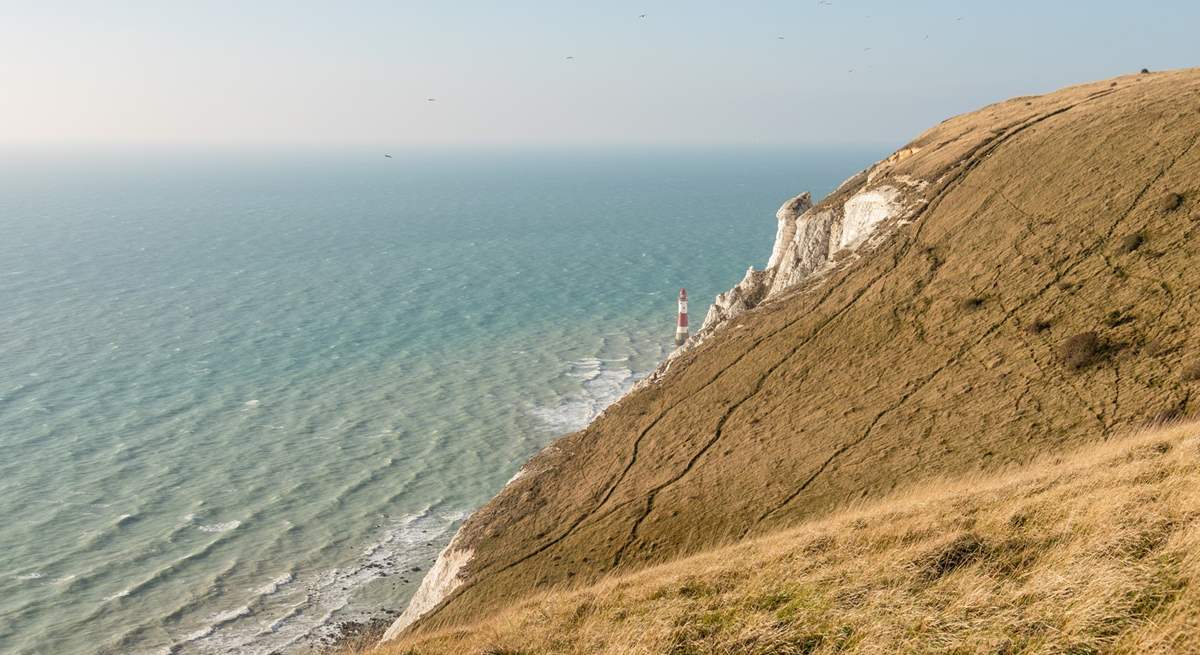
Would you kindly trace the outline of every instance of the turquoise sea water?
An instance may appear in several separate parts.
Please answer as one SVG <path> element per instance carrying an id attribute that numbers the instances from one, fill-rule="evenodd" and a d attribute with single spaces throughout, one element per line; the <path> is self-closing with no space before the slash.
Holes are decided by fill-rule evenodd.
<path id="1" fill-rule="evenodd" d="M 0 653 L 263 653 L 305 650 L 337 620 L 358 618 L 381 608 L 399 609 L 460 520 L 502 487 L 526 459 L 556 435 L 579 427 L 655 365 L 671 348 L 677 289 L 688 287 L 696 327 L 712 298 L 769 255 L 778 204 L 802 190 L 821 195 L 884 153 L 866 148 L 819 151 L 721 151 L 469 152 L 372 153 L 0 153 Z"/>

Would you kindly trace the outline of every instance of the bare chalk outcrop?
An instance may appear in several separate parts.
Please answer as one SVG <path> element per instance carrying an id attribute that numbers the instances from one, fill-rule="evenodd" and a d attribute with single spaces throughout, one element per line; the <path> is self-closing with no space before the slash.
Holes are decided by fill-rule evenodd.
<path id="1" fill-rule="evenodd" d="M 866 175 L 858 175 L 845 182 L 831 200 L 814 207 L 809 193 L 805 192 L 785 202 L 777 212 L 778 226 L 772 252 L 765 270 L 757 271 L 752 267 L 735 287 L 717 296 L 706 316 L 696 343 L 728 321 L 768 300 L 777 297 L 811 276 L 821 273 L 868 242 L 882 224 L 902 218 L 909 206 L 901 189 L 891 182 L 873 184 L 866 181 L 877 167 L 891 164 L 887 159 Z M 859 187 L 846 198 L 845 188 Z"/>
<path id="2" fill-rule="evenodd" d="M 463 568 L 470 560 L 473 554 L 472 549 L 459 547 L 457 535 L 439 555 L 435 563 L 427 573 L 402 614 L 396 619 L 384 634 L 382 641 L 388 641 L 398 636 L 411 624 L 434 608 L 447 596 L 460 586 L 464 581 L 460 574 Z"/>

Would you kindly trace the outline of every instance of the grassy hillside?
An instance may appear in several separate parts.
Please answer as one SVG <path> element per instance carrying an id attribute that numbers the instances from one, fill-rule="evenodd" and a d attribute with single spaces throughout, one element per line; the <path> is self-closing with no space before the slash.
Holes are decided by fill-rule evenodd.
<path id="1" fill-rule="evenodd" d="M 419 634 L 372 652 L 376 655 L 692 654 L 951 653 L 1200 653 L 1200 424 L 1192 423 L 1081 449 L 1001 474 L 938 482 L 774 534 L 577 589 L 538 595 L 506 609 L 481 623 Z"/>
<path id="2" fill-rule="evenodd" d="M 817 206 L 834 207 L 859 190 L 890 184 L 903 188 L 908 213 L 880 227 L 876 244 L 836 256 L 839 265 L 727 324 L 677 360 L 659 382 L 629 395 L 586 429 L 559 440 L 530 462 L 527 472 L 467 521 L 453 546 L 470 557 L 456 579 L 462 583 L 412 630 L 419 632 L 476 621 L 536 592 L 579 585 L 788 527 L 923 481 L 1011 467 L 1152 421 L 1195 412 L 1200 367 L 1200 70 L 1121 77 L 1034 97 L 1017 98 L 942 122 Z"/>

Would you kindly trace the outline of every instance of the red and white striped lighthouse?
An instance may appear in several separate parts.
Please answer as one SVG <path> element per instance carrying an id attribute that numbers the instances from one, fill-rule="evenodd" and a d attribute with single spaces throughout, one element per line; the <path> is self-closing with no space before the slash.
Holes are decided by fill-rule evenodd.
<path id="1" fill-rule="evenodd" d="M 686 289 L 681 288 L 678 300 L 678 318 L 677 327 L 675 335 L 675 345 L 678 347 L 682 346 L 687 340 L 689 336 L 687 308 L 687 298 Z"/>

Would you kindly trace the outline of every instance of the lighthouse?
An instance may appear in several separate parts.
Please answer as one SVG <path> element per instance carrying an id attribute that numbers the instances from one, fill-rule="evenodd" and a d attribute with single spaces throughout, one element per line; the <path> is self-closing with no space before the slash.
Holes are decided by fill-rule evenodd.
<path id="1" fill-rule="evenodd" d="M 675 343 L 676 347 L 682 346 L 687 340 L 689 336 L 687 308 L 687 298 L 686 289 L 681 288 L 679 293 L 678 302 L 678 318 L 677 327 L 675 335 Z"/>

